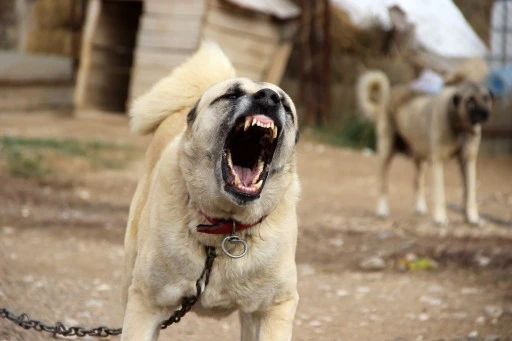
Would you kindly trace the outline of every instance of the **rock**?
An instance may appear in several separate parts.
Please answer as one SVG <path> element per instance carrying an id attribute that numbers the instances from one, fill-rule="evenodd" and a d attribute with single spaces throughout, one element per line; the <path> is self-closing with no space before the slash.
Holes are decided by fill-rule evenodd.
<path id="1" fill-rule="evenodd" d="M 332 245 L 336 247 L 340 247 L 344 245 L 344 243 L 343 239 L 339 238 L 333 238 L 331 239 L 330 239 L 328 243 L 331 245 Z"/>
<path id="2" fill-rule="evenodd" d="M 79 325 L 79 322 L 76 320 L 70 317 L 65 317 L 63 321 L 64 325 L 68 327 L 75 326 Z"/>
<path id="3" fill-rule="evenodd" d="M 373 256 L 362 261 L 359 265 L 360 268 L 365 271 L 380 271 L 386 268 L 386 263 L 384 259 L 380 257 L 376 256 Z"/>
<path id="4" fill-rule="evenodd" d="M 22 280 L 25 283 L 32 283 L 34 281 L 34 277 L 31 275 L 27 275 L 23 277 Z"/>
<path id="5" fill-rule="evenodd" d="M 97 300 L 92 299 L 88 301 L 87 300 L 86 305 L 85 303 L 86 307 L 95 308 L 100 308 L 104 305 L 103 304 L 102 302 Z"/>
<path id="6" fill-rule="evenodd" d="M 478 294 L 480 290 L 477 288 L 475 288 L 465 287 L 461 289 L 461 294 L 464 295 L 471 295 Z"/>
<path id="7" fill-rule="evenodd" d="M 299 266 L 298 264 L 298 269 L 299 275 L 304 276 L 310 276 L 315 274 L 316 272 L 315 268 L 312 265 L 308 264 L 300 264 Z"/>
<path id="8" fill-rule="evenodd" d="M 111 290 L 111 286 L 107 284 L 101 284 L 96 287 L 96 291 L 100 292 L 109 291 Z"/>
<path id="9" fill-rule="evenodd" d="M 481 325 L 485 324 L 486 322 L 486 318 L 483 316 L 479 316 L 475 321 L 476 324 Z"/>
<path id="10" fill-rule="evenodd" d="M 435 297 L 427 296 L 421 296 L 419 300 L 421 303 L 425 303 L 434 306 L 439 306 L 444 302 L 440 299 Z"/>
<path id="11" fill-rule="evenodd" d="M 480 255 L 476 255 L 478 256 L 475 256 L 475 260 L 477 264 L 481 267 L 487 267 L 491 262 L 491 258 L 484 256 Z"/>
<path id="12" fill-rule="evenodd" d="M 404 258 L 406 261 L 410 262 L 418 260 L 418 256 L 414 253 L 410 252 L 411 253 L 407 253 Z"/>
<path id="13" fill-rule="evenodd" d="M 476 331 L 472 331 L 468 334 L 467 339 L 467 341 L 478 341 L 479 339 L 479 335 L 478 331 L 474 330 Z"/>
<path id="14" fill-rule="evenodd" d="M 424 322 L 429 320 L 430 318 L 428 314 L 424 313 L 420 313 L 418 316 L 418 320 Z"/>
<path id="15" fill-rule="evenodd" d="M 366 287 L 357 287 L 356 289 L 357 293 L 361 293 L 361 294 L 370 292 L 370 288 Z"/>
<path id="16" fill-rule="evenodd" d="M 28 206 L 24 206 L 21 211 L 22 217 L 25 218 L 29 217 L 31 213 L 30 208 Z"/>
<path id="17" fill-rule="evenodd" d="M 4 226 L 2 229 L 3 233 L 7 235 L 13 235 L 15 231 L 13 227 L 9 226 Z"/>
<path id="18" fill-rule="evenodd" d="M 455 312 L 452 314 L 453 318 L 460 320 L 465 319 L 468 317 L 468 313 L 463 311 L 457 311 L 459 312 Z"/>
<path id="19" fill-rule="evenodd" d="M 374 155 L 375 154 L 373 150 L 369 148 L 364 148 L 361 153 L 364 157 L 370 157 Z"/>
<path id="20" fill-rule="evenodd" d="M 490 335 L 485 337 L 485 341 L 500 341 L 501 339 L 501 337 L 496 335 Z"/>
<path id="21" fill-rule="evenodd" d="M 313 320 L 309 322 L 309 326 L 314 327 L 318 327 L 322 325 L 323 324 L 319 321 L 317 320 Z"/>
<path id="22" fill-rule="evenodd" d="M 345 297 L 350 295 L 348 291 L 341 289 L 340 289 L 336 291 L 336 296 L 341 297 Z"/>
<path id="23" fill-rule="evenodd" d="M 494 305 L 488 305 L 484 307 L 484 309 L 488 316 L 492 318 L 493 319 L 498 319 L 503 315 L 504 311 L 502 307 Z"/>

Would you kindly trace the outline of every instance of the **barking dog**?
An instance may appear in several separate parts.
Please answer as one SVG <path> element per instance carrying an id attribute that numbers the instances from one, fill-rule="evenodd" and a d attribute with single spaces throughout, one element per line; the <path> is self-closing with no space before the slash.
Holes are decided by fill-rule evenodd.
<path id="1" fill-rule="evenodd" d="M 299 183 L 296 171 L 295 153 L 298 125 L 295 107 L 289 96 L 277 86 L 234 77 L 234 69 L 219 47 L 211 43 L 203 43 L 199 51 L 135 102 L 131 110 L 133 132 L 145 134 L 153 133 L 153 138 L 146 154 L 145 169 L 131 204 L 125 240 L 125 271 L 123 289 L 125 312 L 122 340 L 148 341 L 157 339 L 161 322 L 180 307 L 182 298 L 196 294 L 196 280 L 200 277 L 205 261 L 205 246 L 215 247 L 217 255 L 211 273 L 208 285 L 193 308 L 194 312 L 218 317 L 238 309 L 242 327 L 241 340 L 291 341 L 292 325 L 298 300 L 295 255 L 297 233 L 296 204 L 299 193 Z M 233 231 L 247 246 L 247 253 L 239 259 L 231 259 L 227 253 L 238 255 L 244 250 L 243 243 L 234 244 L 225 254 L 221 250 L 221 242 Z M 234 226 L 227 231 L 214 226 L 206 229 L 197 228 L 213 221 L 226 221 Z"/>
<path id="2" fill-rule="evenodd" d="M 454 156 L 458 158 L 464 182 L 466 220 L 472 224 L 479 224 L 480 220 L 476 201 L 476 160 L 481 137 L 481 124 L 488 120 L 493 104 L 492 94 L 486 89 L 472 82 L 464 82 L 458 85 L 447 87 L 438 95 L 428 95 L 415 92 L 404 85 L 391 88 L 388 79 L 385 74 L 379 71 L 371 71 L 363 75 L 358 82 L 357 91 L 358 102 L 364 114 L 376 124 L 376 128 L 380 163 L 379 178 L 380 183 L 377 210 L 378 216 L 387 216 L 389 212 L 387 195 L 388 189 L 388 170 L 393 155 L 397 152 L 403 152 L 412 158 L 416 166 L 414 185 L 416 193 L 416 212 L 424 215 L 427 210 L 424 189 L 424 181 L 426 162 L 432 163 L 434 202 L 433 215 L 435 223 L 444 224 L 448 222 L 447 218 L 444 192 L 443 163 Z"/>

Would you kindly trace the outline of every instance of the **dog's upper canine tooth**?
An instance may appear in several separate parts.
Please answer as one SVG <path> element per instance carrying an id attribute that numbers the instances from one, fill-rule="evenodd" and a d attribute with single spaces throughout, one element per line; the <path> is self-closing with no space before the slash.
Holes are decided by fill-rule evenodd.
<path id="1" fill-rule="evenodd" d="M 230 168 L 232 172 L 233 169 L 233 164 L 231 156 L 231 152 L 229 150 L 228 148 L 226 157 L 227 159 L 228 165 Z"/>
<path id="2" fill-rule="evenodd" d="M 246 117 L 244 125 L 244 131 L 248 131 L 247 130 L 251 125 L 251 123 L 252 119 L 250 117 Z"/>
<path id="3" fill-rule="evenodd" d="M 277 137 L 278 131 L 277 127 L 273 126 L 272 128 L 273 132 L 272 137 L 274 139 Z"/>

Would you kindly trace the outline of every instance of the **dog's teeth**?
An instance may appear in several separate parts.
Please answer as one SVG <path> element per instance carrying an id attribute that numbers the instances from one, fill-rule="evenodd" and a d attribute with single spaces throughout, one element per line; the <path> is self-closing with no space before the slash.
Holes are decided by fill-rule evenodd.
<path id="1" fill-rule="evenodd" d="M 247 130 L 251 125 L 251 120 L 250 118 L 246 118 L 244 126 L 244 131 L 248 131 Z"/>
<path id="2" fill-rule="evenodd" d="M 273 126 L 272 130 L 273 128 L 273 132 L 272 137 L 274 139 L 277 137 L 278 131 L 277 127 Z"/>
<path id="3" fill-rule="evenodd" d="M 233 169 L 233 164 L 230 151 L 228 150 L 227 154 L 227 158 L 228 164 L 231 169 Z"/>
<path id="4" fill-rule="evenodd" d="M 257 125 L 258 123 L 258 121 L 254 119 L 255 120 L 252 120 L 251 126 Z"/>
<path id="5" fill-rule="evenodd" d="M 234 176 L 234 183 L 235 187 L 239 187 L 244 185 L 241 185 L 241 182 L 237 174 L 236 173 L 235 171 Z"/>
<path id="6" fill-rule="evenodd" d="M 259 180 L 256 184 L 255 183 L 253 187 L 255 190 L 259 190 L 261 188 L 263 181 L 264 180 Z"/>
<path id="7" fill-rule="evenodd" d="M 263 169 L 265 164 L 262 158 L 260 158 L 258 162 L 258 170 L 260 173 Z"/>

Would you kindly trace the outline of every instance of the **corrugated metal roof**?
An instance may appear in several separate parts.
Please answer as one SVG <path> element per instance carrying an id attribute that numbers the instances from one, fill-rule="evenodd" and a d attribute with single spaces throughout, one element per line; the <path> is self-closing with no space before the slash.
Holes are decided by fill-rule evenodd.
<path id="1" fill-rule="evenodd" d="M 282 20 L 286 20 L 296 18 L 300 13 L 300 7 L 296 5 L 292 2 L 287 0 L 224 0 L 235 5 L 248 9 L 270 15 Z"/>

